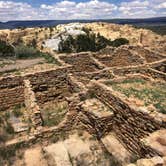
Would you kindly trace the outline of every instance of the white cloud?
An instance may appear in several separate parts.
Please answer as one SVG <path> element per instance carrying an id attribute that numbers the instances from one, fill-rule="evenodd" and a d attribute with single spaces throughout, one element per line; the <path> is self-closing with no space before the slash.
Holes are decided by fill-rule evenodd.
<path id="1" fill-rule="evenodd" d="M 51 6 L 49 5 L 41 5 L 41 8 L 44 9 L 48 9 L 48 11 L 49 15 L 54 17 L 54 19 L 94 19 L 101 18 L 110 17 L 113 11 L 117 10 L 117 6 L 113 4 L 107 2 L 96 0 L 90 0 L 92 1 L 76 3 L 72 1 L 62 1 Z"/>
<path id="2" fill-rule="evenodd" d="M 160 3 L 160 4 L 156 6 L 156 8 L 161 9 L 166 9 L 166 2 L 162 2 L 164 3 Z"/>
<path id="3" fill-rule="evenodd" d="M 164 16 L 164 13 L 159 9 L 164 8 L 165 4 L 166 3 L 162 2 L 166 0 L 133 0 L 135 1 L 127 2 L 122 2 L 120 5 L 118 9 L 119 9 L 120 13 L 119 12 L 119 17 L 126 18 L 142 18 L 151 17 L 160 16 Z"/>
<path id="4" fill-rule="evenodd" d="M 39 7 L 34 7 L 27 3 L 20 2 L 6 1 L 0 1 L 0 21 L 17 20 L 26 20 L 45 19 L 43 20 L 52 19 L 105 19 L 121 17 L 122 18 L 137 18 L 146 17 L 161 16 L 165 15 L 164 10 L 166 8 L 166 4 L 165 0 L 136 0 L 128 2 L 123 2 L 117 5 L 109 2 L 107 2 L 104 0 L 90 0 L 86 2 L 78 2 L 66 0 L 49 5 L 43 4 Z"/>
<path id="5" fill-rule="evenodd" d="M 18 3 L 10 1 L 0 1 L 0 21 L 17 20 L 25 20 L 38 19 L 42 18 L 42 12 L 40 12 L 40 9 L 36 9 L 34 8 L 30 5 L 26 3 L 24 3 L 18 2 Z"/>
<path id="6" fill-rule="evenodd" d="M 123 12 L 121 13 L 122 17 L 127 17 L 125 18 L 132 17 L 142 17 L 142 13 L 144 17 L 146 17 L 145 14 L 146 12 L 148 15 L 148 13 L 151 14 L 154 12 L 150 11 L 147 13 L 148 7 L 149 6 L 149 2 L 147 1 L 135 0 L 137 1 L 128 2 L 130 3 L 124 2 L 123 2 L 120 4 L 119 11 Z"/>

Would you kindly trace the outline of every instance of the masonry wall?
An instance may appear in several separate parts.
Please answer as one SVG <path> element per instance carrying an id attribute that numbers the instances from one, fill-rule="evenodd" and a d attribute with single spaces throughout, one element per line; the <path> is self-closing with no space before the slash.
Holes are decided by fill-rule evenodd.
<path id="1" fill-rule="evenodd" d="M 32 90 L 34 91 L 37 101 L 40 104 L 56 99 L 62 99 L 69 96 L 74 92 L 76 87 L 75 88 L 73 87 L 70 79 L 68 79 L 68 68 L 57 68 L 59 69 L 35 73 L 36 74 L 30 74 L 20 77 L 22 76 L 11 77 L 1 78 L 0 81 L 0 110 L 2 110 L 19 104 L 24 103 L 24 87 L 23 80 L 29 80 L 32 86 Z"/>
<path id="2" fill-rule="evenodd" d="M 22 77 L 18 77 L 20 76 L 16 77 L 11 77 L 1 78 L 0 81 L 0 110 L 3 110 L 8 108 L 11 107 L 15 106 L 24 102 L 24 88 L 23 81 Z"/>
<path id="3" fill-rule="evenodd" d="M 146 66 L 138 66 L 136 67 L 130 67 L 118 69 L 113 69 L 113 72 L 115 75 L 122 76 L 129 74 L 135 74 L 140 73 L 153 78 L 156 79 L 161 79 L 166 80 L 166 75 L 165 73 L 151 68 L 147 68 Z"/>
<path id="4" fill-rule="evenodd" d="M 115 49 L 117 50 L 112 53 L 107 55 L 100 55 L 102 54 L 95 55 L 95 59 L 96 58 L 102 63 L 108 67 L 121 67 L 133 65 L 133 66 L 138 65 L 144 64 L 143 63 L 144 61 L 143 60 L 140 56 L 133 54 L 128 50 L 126 49 L 122 49 L 122 48 L 120 49 Z"/>
<path id="5" fill-rule="evenodd" d="M 154 150 L 149 147 L 145 146 L 141 141 L 141 139 L 148 135 L 150 133 L 161 128 L 166 128 L 166 125 L 162 122 L 157 121 L 146 113 L 136 111 L 133 109 L 125 102 L 115 94 L 113 90 L 108 89 L 107 87 L 102 84 L 96 83 L 95 82 L 91 88 L 90 87 L 89 93 L 92 94 L 101 101 L 113 110 L 114 114 L 114 115 L 110 120 L 111 124 L 112 124 L 109 129 L 114 131 L 117 137 L 120 141 L 129 151 L 134 152 L 137 156 L 141 157 L 154 156 L 158 153 L 154 151 Z M 100 137 L 100 134 L 104 135 L 103 131 L 103 127 L 98 131 Z M 105 118 L 105 124 L 109 123 L 109 119 L 108 122 Z"/>
<path id="6" fill-rule="evenodd" d="M 67 56 L 60 56 L 60 59 L 66 63 L 66 64 L 71 65 L 72 65 L 72 67 L 70 71 L 73 72 L 94 72 L 102 69 L 102 67 L 94 61 L 93 57 L 92 59 L 90 55 L 86 53 L 81 53 L 83 54 L 78 54 Z"/>
<path id="7" fill-rule="evenodd" d="M 35 95 L 33 91 L 32 90 L 31 85 L 29 80 L 24 80 L 24 86 L 25 84 L 24 93 L 25 101 L 25 105 L 27 109 L 26 110 L 27 117 L 30 117 L 32 122 L 33 128 L 35 128 L 36 130 L 37 127 L 42 125 L 43 123 L 42 117 L 39 106 L 37 104 Z"/>
<path id="8" fill-rule="evenodd" d="M 32 87 L 32 88 L 35 93 L 36 98 L 38 103 L 41 104 L 56 99 L 62 99 L 71 95 L 74 91 L 74 89 L 72 88 L 70 80 L 68 79 L 68 75 L 67 68 L 57 68 L 59 69 L 44 72 L 36 73 L 33 75 L 29 75 L 25 77 L 29 80 L 30 80 Z"/>

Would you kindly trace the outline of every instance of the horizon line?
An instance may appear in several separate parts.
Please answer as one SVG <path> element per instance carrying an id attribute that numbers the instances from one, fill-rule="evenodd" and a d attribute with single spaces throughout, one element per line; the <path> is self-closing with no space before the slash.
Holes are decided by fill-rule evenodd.
<path id="1" fill-rule="evenodd" d="M 166 18 L 166 16 L 162 16 L 160 17 L 151 17 L 139 18 L 135 17 L 137 18 L 111 18 L 103 19 L 105 18 L 100 18 L 96 19 L 98 18 L 94 19 L 65 19 L 67 20 L 63 19 L 58 19 L 52 20 L 54 19 L 39 20 L 33 19 L 35 20 L 31 19 L 33 20 L 12 20 L 4 21 L 0 21 L 2 23 L 12 22 L 17 21 L 21 21 L 19 22 L 24 21 L 78 21 L 76 20 L 86 21 L 101 20 L 127 20 L 125 19 L 130 20 L 138 19 L 142 20 L 149 19 L 162 18 Z"/>

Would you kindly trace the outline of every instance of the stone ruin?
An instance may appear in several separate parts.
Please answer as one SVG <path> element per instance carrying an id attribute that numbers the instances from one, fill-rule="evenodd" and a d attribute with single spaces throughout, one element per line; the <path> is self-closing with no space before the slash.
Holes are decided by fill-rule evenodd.
<path id="1" fill-rule="evenodd" d="M 163 58 L 149 60 L 150 55 L 149 50 L 141 49 L 144 53 L 141 52 L 133 46 L 127 49 L 125 48 L 119 48 L 115 50 L 110 49 L 110 54 L 106 54 L 90 53 L 85 53 L 66 55 L 62 55 L 58 57 L 59 61 L 63 61 L 64 66 L 53 70 L 49 70 L 21 76 L 13 76 L 0 78 L 0 110 L 3 112 L 19 104 L 24 104 L 26 108 L 25 114 L 32 121 L 32 127 L 30 131 L 29 137 L 21 136 L 16 132 L 15 141 L 8 141 L 0 147 L 0 151 L 6 151 L 16 146 L 16 145 L 23 149 L 43 141 L 48 141 L 55 135 L 57 135 L 63 131 L 68 133 L 73 130 L 83 130 L 94 136 L 97 140 L 108 153 L 113 154 L 109 148 L 105 139 L 110 133 L 114 133 L 116 139 L 126 151 L 138 159 L 145 158 L 149 158 L 157 156 L 164 156 L 161 152 L 144 143 L 142 139 L 157 131 L 166 128 L 166 119 L 153 117 L 146 112 L 135 110 L 132 105 L 128 102 L 118 93 L 103 83 L 103 80 L 117 80 L 122 77 L 127 78 L 131 76 L 135 77 L 138 76 L 145 79 L 165 81 L 166 77 L 165 70 L 165 57 L 161 55 L 159 56 Z M 68 108 L 64 118 L 57 126 L 51 127 L 45 127 L 42 112 L 43 105 L 52 101 L 55 102 L 66 101 L 68 104 Z M 86 110 L 84 106 L 86 100 L 91 99 L 92 98 L 99 101 L 103 104 L 102 108 L 106 106 L 111 113 L 104 116 L 98 116 L 89 106 L 89 110 Z M 116 59 L 122 53 L 124 57 L 125 63 L 122 62 L 123 66 Z M 137 58 L 132 59 L 130 58 L 133 54 Z"/>

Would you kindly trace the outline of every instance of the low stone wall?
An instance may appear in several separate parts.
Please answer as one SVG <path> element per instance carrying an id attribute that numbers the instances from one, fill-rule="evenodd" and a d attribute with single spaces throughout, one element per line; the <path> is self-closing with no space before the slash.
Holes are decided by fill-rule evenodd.
<path id="1" fill-rule="evenodd" d="M 0 81 L 0 110 L 3 110 L 8 108 L 11 107 L 18 105 L 24 102 L 24 89 L 23 80 L 22 78 L 18 76 L 19 77 L 11 77 L 1 78 Z"/>
<path id="2" fill-rule="evenodd" d="M 159 154 L 149 147 L 145 146 L 141 141 L 140 139 L 144 138 L 146 136 L 150 133 L 163 127 L 166 128 L 165 124 L 161 121 L 157 121 L 153 118 L 147 114 L 142 112 L 138 112 L 131 108 L 129 105 L 116 95 L 113 90 L 109 89 L 105 85 L 97 83 L 93 83 L 92 87 L 90 88 L 89 93 L 97 98 L 113 110 L 114 114 L 114 118 L 111 118 L 112 127 L 111 127 L 114 132 L 115 132 L 117 137 L 128 150 L 135 153 L 137 156 L 141 157 L 154 156 Z M 104 130 L 99 128 L 98 136 L 102 133 L 103 133 L 101 136 L 105 135 L 104 134 L 103 131 Z"/>
<path id="3" fill-rule="evenodd" d="M 42 104 L 49 101 L 56 99 L 62 99 L 71 95 L 74 91 L 75 90 L 71 88 L 71 83 L 69 79 L 68 81 L 68 68 L 57 68 L 59 69 L 47 71 L 33 74 L 34 75 L 27 75 L 25 78 L 29 79 L 32 85 L 32 88 L 35 93 L 36 97 L 37 100 L 39 104 Z"/>
<path id="4" fill-rule="evenodd" d="M 123 76 L 129 74 L 136 74 L 138 73 L 143 74 L 147 76 L 151 77 L 155 79 L 161 79 L 166 80 L 166 74 L 163 72 L 161 72 L 157 70 L 150 68 L 146 65 L 142 65 L 142 66 L 129 67 L 123 68 L 119 68 L 115 69 L 117 68 L 112 69 L 114 74 L 119 76 Z"/>
<path id="5" fill-rule="evenodd" d="M 164 58 L 164 56 L 162 56 L 162 55 L 151 50 L 149 50 L 143 47 L 139 46 L 130 46 L 127 48 L 131 51 L 132 51 L 136 52 L 139 56 L 140 55 L 144 58 L 146 59 L 147 63 L 152 63 L 150 62 L 158 61 Z"/>
<path id="6" fill-rule="evenodd" d="M 48 143 L 52 141 L 54 142 L 53 138 L 55 138 L 57 142 L 60 137 L 61 139 L 61 133 L 62 133 L 64 137 L 64 134 L 67 135 L 71 134 L 72 131 L 81 127 L 78 122 L 78 113 L 80 110 L 79 102 L 80 102 L 78 97 L 76 95 L 76 97 L 68 99 L 69 105 L 69 109 L 67 114 L 66 115 L 64 120 L 57 126 L 46 128 L 43 127 L 39 132 L 34 132 L 32 136 L 31 134 L 29 137 L 26 136 L 18 138 L 10 143 L 10 142 L 5 144 L 5 146 L 0 146 L 0 152 L 4 152 L 3 151 L 6 153 L 11 150 L 17 151 L 18 150 L 21 148 L 23 149 L 24 148 L 30 147 L 35 144 L 46 141 Z M 29 87 L 27 80 L 25 84 L 27 84 L 28 85 L 27 88 L 29 88 Z"/>
<path id="7" fill-rule="evenodd" d="M 166 73 L 160 71 L 150 68 L 147 69 L 143 71 L 141 71 L 141 73 L 151 77 L 155 79 L 159 79 L 166 80 Z"/>
<path id="8" fill-rule="evenodd" d="M 95 72 L 88 73 L 86 72 L 74 72 L 73 75 L 81 82 L 85 84 L 89 83 L 91 80 L 107 79 L 113 79 L 114 77 L 113 73 L 109 70 L 105 69 Z"/>
<path id="9" fill-rule="evenodd" d="M 8 89 L 17 87 L 18 86 L 24 85 L 23 84 L 23 77 L 19 76 L 11 77 L 13 76 L 9 77 L 4 77 L 0 78 L 0 90 L 8 88 Z"/>
<path id="10" fill-rule="evenodd" d="M 138 66 L 131 66 L 119 68 L 113 68 L 111 69 L 115 75 L 122 76 L 129 74 L 141 73 L 140 72 L 140 71 L 145 70 L 147 67 L 145 65 L 142 65 Z"/>
<path id="11" fill-rule="evenodd" d="M 121 67 L 133 65 L 133 66 L 138 65 L 140 65 L 144 63 L 144 60 L 138 55 L 132 53 L 128 50 L 123 48 L 124 49 L 120 48 L 120 49 L 118 48 L 112 53 L 107 55 L 97 54 L 95 55 L 95 59 L 96 58 L 102 63 L 108 67 Z"/>
<path id="12" fill-rule="evenodd" d="M 90 54 L 86 53 L 81 53 L 83 54 L 79 54 L 64 56 L 60 56 L 60 59 L 66 63 L 67 64 L 73 65 L 72 66 L 72 67 L 70 71 L 73 72 L 93 72 L 97 71 L 101 69 L 103 69 L 103 67 L 96 63 L 93 59 Z"/>
<path id="13" fill-rule="evenodd" d="M 112 115 L 105 117 L 100 118 L 95 115 L 91 112 L 85 111 L 81 106 L 80 110 L 81 110 L 79 113 L 78 117 L 78 121 L 83 125 L 84 129 L 88 131 L 91 134 L 95 136 L 98 140 L 109 132 L 112 131 L 113 127 L 114 119 L 114 115 Z"/>
<path id="14" fill-rule="evenodd" d="M 155 64 L 150 67 L 154 68 L 156 70 L 166 73 L 166 60 L 163 60 L 161 63 Z"/>
<path id="15" fill-rule="evenodd" d="M 33 74 L 29 74 L 24 76 L 6 77 L 0 79 L 0 110 L 4 110 L 5 109 L 19 104 L 24 103 L 24 85 L 23 80 L 27 80 L 31 81 L 32 89 L 35 93 L 36 98 L 38 103 L 42 104 L 45 102 L 50 101 L 56 99 L 62 99 L 65 97 L 71 96 L 71 95 L 75 90 L 76 87 L 72 88 L 71 84 L 72 86 L 71 80 L 68 79 L 68 67 L 63 67 L 65 68 L 59 68 L 55 70 L 51 70 L 40 72 Z"/>
<path id="16" fill-rule="evenodd" d="M 29 118 L 30 116 L 31 122 L 32 120 L 33 127 L 35 130 L 38 126 L 42 126 L 43 122 L 39 106 L 37 104 L 35 95 L 33 91 L 32 92 L 32 88 L 29 80 L 24 80 L 25 89 L 24 89 L 25 105 L 27 109 L 27 113 L 26 113 Z"/>

